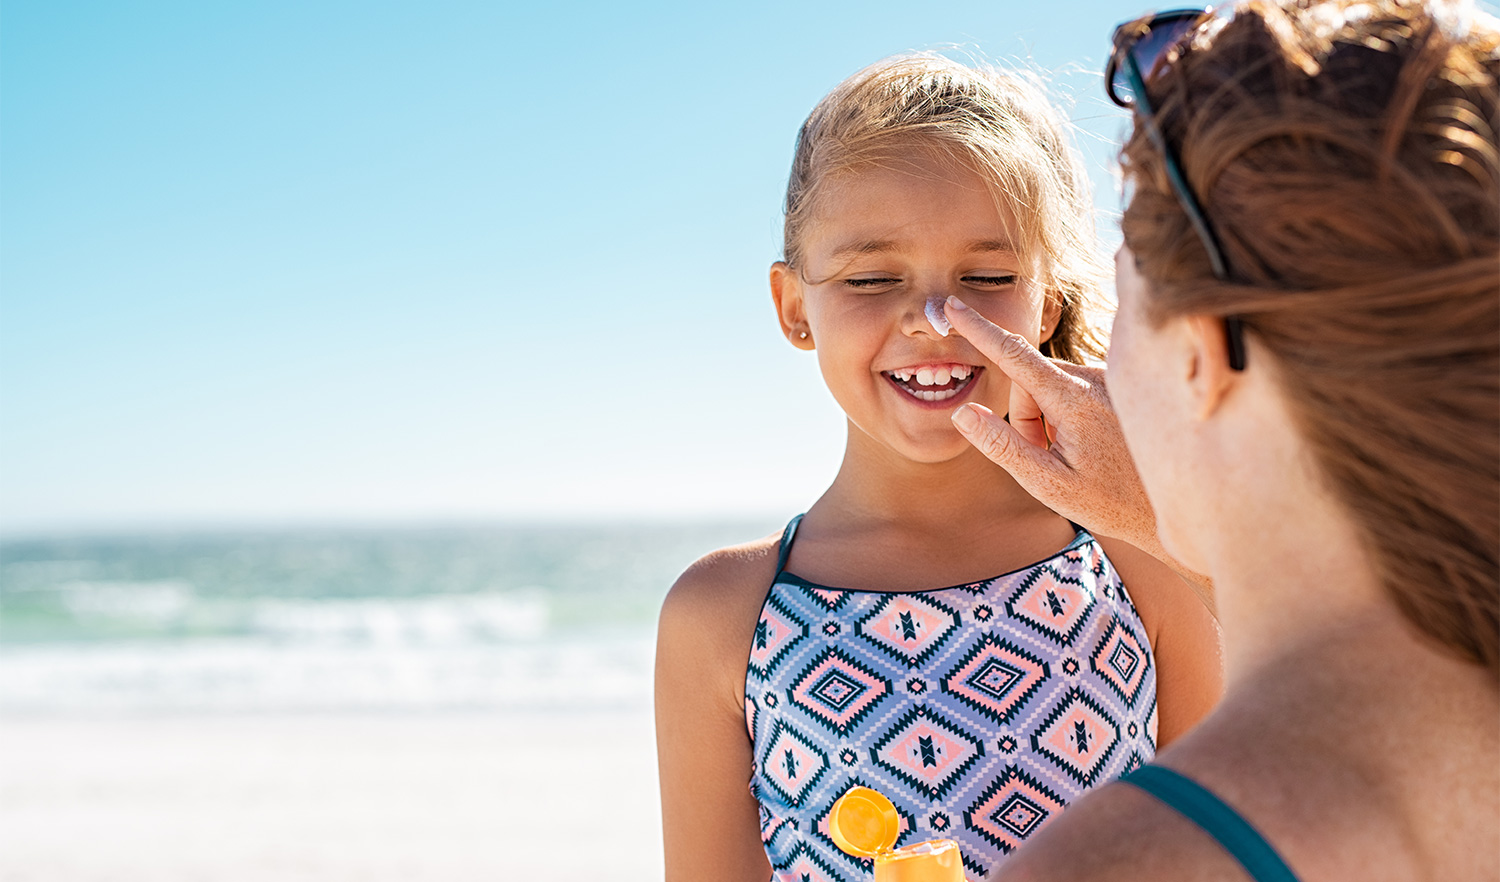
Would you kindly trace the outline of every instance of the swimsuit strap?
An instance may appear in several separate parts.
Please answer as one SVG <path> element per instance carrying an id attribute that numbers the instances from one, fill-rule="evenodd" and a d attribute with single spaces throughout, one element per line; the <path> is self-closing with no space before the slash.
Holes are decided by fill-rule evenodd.
<path id="1" fill-rule="evenodd" d="M 793 544 L 798 526 L 806 513 L 795 516 L 789 523 L 784 530 L 780 543 L 776 574 L 779 577 L 783 572 Z"/>
<path id="2" fill-rule="evenodd" d="M 1195 824 L 1212 837 L 1235 859 L 1256 882 L 1297 882 L 1297 878 L 1271 845 L 1237 812 L 1208 790 L 1189 778 L 1162 766 L 1145 765 L 1123 776 L 1118 780 L 1142 789 Z"/>

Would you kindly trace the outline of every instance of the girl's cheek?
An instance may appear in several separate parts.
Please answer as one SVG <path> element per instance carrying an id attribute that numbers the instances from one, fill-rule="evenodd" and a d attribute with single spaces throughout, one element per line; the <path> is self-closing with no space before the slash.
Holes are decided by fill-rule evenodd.
<path id="1" fill-rule="evenodd" d="M 981 309 L 981 314 L 991 322 L 1008 331 L 1022 336 L 1035 343 L 1040 331 L 1041 320 L 1039 311 L 1012 304 L 993 307 L 988 311 Z"/>
<path id="2" fill-rule="evenodd" d="M 1013 333 L 1020 334 L 1035 343 L 1039 336 L 1045 307 L 1045 292 L 1036 284 L 1028 282 L 1023 291 L 1011 291 L 1005 294 L 987 298 L 965 299 L 968 303 L 993 323 Z"/>

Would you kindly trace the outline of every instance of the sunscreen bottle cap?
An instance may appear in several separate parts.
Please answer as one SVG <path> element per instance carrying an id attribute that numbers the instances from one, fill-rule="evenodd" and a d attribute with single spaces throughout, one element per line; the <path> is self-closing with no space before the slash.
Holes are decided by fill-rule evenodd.
<path id="1" fill-rule="evenodd" d="M 853 787 L 834 803 L 828 815 L 829 834 L 840 849 L 851 855 L 872 858 L 891 850 L 900 835 L 901 819 L 894 805 L 887 797 L 872 789 L 864 787 Z"/>

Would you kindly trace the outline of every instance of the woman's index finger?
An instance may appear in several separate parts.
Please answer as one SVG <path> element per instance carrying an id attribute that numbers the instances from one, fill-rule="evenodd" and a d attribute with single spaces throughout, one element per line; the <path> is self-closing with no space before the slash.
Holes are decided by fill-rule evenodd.
<path id="1" fill-rule="evenodd" d="M 954 330 L 958 332 L 1014 382 L 1023 387 L 1034 398 L 1044 398 L 1055 389 L 1073 384 L 1073 378 L 1035 348 L 1027 340 L 996 325 L 951 295 L 945 304 L 944 310 Z"/>

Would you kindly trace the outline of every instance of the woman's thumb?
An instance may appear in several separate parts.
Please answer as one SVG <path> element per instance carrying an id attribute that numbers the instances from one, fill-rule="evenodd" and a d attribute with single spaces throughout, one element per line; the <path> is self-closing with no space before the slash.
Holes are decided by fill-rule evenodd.
<path id="1" fill-rule="evenodd" d="M 1026 441 L 1015 429 L 984 406 L 976 404 L 964 404 L 952 414 L 952 422 L 964 437 L 988 458 L 1005 469 L 1024 486 L 1030 486 L 1048 471 L 1043 458 L 1046 454 L 1043 449 Z"/>

